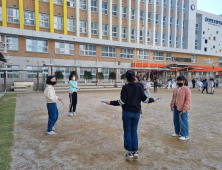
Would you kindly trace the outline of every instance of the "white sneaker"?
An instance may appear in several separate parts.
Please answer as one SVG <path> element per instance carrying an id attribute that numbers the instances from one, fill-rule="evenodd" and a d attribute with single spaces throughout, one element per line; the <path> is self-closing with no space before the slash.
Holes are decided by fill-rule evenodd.
<path id="1" fill-rule="evenodd" d="M 48 132 L 45 134 L 50 135 L 56 135 L 58 134 L 53 131 L 49 131 L 51 132 Z"/>
<path id="2" fill-rule="evenodd" d="M 179 135 L 175 133 L 171 135 L 173 136 L 171 137 L 178 137 L 182 135 Z"/>
<path id="3" fill-rule="evenodd" d="M 73 113 L 70 112 L 70 116 L 73 117 Z"/>
<path id="4" fill-rule="evenodd" d="M 182 136 L 178 139 L 183 140 L 188 140 L 190 138 L 188 136 L 184 137 L 186 136 Z"/>
<path id="5" fill-rule="evenodd" d="M 53 131 L 56 130 L 54 126 L 52 129 Z"/>
<path id="6" fill-rule="evenodd" d="M 74 111 L 73 113 L 74 117 L 76 114 Z"/>

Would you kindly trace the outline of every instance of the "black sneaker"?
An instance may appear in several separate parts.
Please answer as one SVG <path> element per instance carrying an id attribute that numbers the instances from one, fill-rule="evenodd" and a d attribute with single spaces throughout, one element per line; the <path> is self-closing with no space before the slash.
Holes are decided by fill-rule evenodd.
<path id="1" fill-rule="evenodd" d="M 136 158 L 137 160 L 139 153 L 136 149 L 136 151 L 133 151 L 133 155 L 135 159 Z"/>
<path id="2" fill-rule="evenodd" d="M 128 151 L 125 157 L 127 159 L 133 158 L 133 152 L 129 151 Z"/>

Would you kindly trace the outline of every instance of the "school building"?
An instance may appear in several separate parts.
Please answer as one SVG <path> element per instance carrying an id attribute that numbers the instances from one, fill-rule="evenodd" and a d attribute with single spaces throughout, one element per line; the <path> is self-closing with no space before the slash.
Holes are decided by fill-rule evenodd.
<path id="1" fill-rule="evenodd" d="M 175 79 L 176 76 L 182 74 L 190 78 L 218 77 L 222 72 L 222 67 L 219 67 L 222 54 L 222 17 L 213 14 L 198 10 L 197 4 L 197 0 L 0 0 L 0 40 L 2 44 L 1 49 L 8 53 L 5 57 L 9 60 L 5 65 L 1 64 L 1 68 L 13 68 L 6 72 L 7 81 L 11 83 L 16 80 L 22 81 L 36 81 L 36 73 L 29 71 L 18 72 L 19 69 L 23 69 L 32 70 L 38 68 L 43 70 L 41 74 L 50 75 L 59 70 L 63 72 L 65 81 L 67 80 L 71 70 L 77 70 L 79 80 L 84 80 L 84 71 L 90 71 L 95 80 L 98 72 L 103 72 L 104 76 L 104 81 L 108 79 L 110 72 L 117 72 L 117 81 L 120 80 L 121 74 L 125 73 L 126 69 L 113 69 L 118 67 L 127 68 L 147 68 L 147 70 L 136 70 L 140 75 L 149 70 L 148 77 L 161 79 L 164 81 L 169 78 Z M 3 82 L 4 73 L 0 71 L 0 82 Z M 47 66 L 43 65 L 53 64 L 53 67 Z M 73 67 L 78 64 L 81 67 Z M 103 67 L 93 67 L 98 65 Z"/>

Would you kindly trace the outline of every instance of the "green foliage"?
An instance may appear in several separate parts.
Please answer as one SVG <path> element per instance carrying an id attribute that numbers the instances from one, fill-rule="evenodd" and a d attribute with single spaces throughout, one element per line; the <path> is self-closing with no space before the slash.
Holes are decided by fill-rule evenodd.
<path id="1" fill-rule="evenodd" d="M 104 79 L 104 76 L 102 72 L 98 72 L 98 79 L 101 79 L 99 80 Z"/>
<path id="2" fill-rule="evenodd" d="M 123 80 L 126 78 L 126 74 L 122 74 L 121 77 L 122 81 Z"/>
<path id="3" fill-rule="evenodd" d="M 92 73 L 88 71 L 85 71 L 84 74 L 84 79 L 93 79 Z"/>
<path id="4" fill-rule="evenodd" d="M 54 74 L 57 79 L 63 79 L 64 77 L 63 73 L 60 71 L 56 71 Z"/>
<path id="5" fill-rule="evenodd" d="M 109 79 L 110 79 L 114 80 L 116 76 L 116 73 L 115 72 L 111 72 L 109 75 Z"/>

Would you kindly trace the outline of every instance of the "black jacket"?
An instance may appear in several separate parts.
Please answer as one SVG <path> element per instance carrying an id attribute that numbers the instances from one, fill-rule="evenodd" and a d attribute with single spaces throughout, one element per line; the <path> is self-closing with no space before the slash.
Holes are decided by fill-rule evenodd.
<path id="1" fill-rule="evenodd" d="M 155 79 L 154 83 L 154 87 L 157 87 L 158 85 L 157 81 Z"/>

